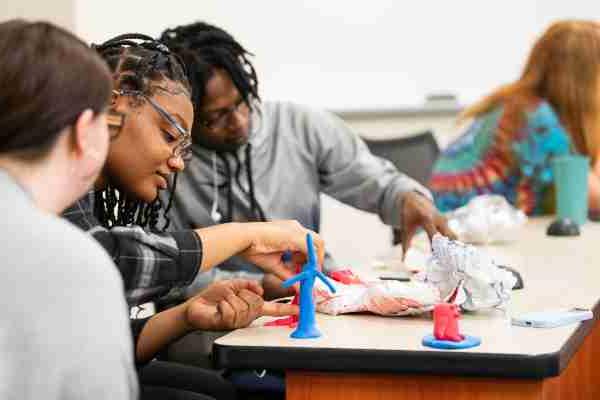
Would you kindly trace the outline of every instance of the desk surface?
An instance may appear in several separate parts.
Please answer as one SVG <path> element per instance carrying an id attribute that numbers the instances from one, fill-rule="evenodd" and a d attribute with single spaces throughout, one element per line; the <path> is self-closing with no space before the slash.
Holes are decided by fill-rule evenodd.
<path id="1" fill-rule="evenodd" d="M 549 329 L 538 329 L 512 326 L 509 321 L 509 315 L 536 310 L 579 307 L 592 308 L 597 319 L 600 294 L 600 263 L 595 260 L 595 246 L 600 246 L 600 225 L 590 222 L 583 227 L 581 236 L 573 238 L 558 238 L 545 236 L 545 229 L 551 220 L 545 218 L 529 220 L 514 243 L 484 247 L 498 263 L 514 267 L 521 272 L 526 289 L 513 292 L 513 298 L 506 312 L 495 310 L 462 315 L 461 332 L 482 337 L 482 346 L 460 351 L 436 350 L 421 346 L 421 338 L 432 331 L 432 321 L 426 317 L 403 317 L 387 318 L 370 315 L 317 316 L 319 328 L 323 334 L 322 338 L 307 340 L 289 339 L 290 329 L 281 327 L 263 327 L 260 320 L 250 327 L 235 331 L 217 340 L 214 349 L 217 366 L 232 368 L 266 368 L 358 372 L 390 372 L 539 378 L 559 375 L 591 329 L 595 321 Z"/>

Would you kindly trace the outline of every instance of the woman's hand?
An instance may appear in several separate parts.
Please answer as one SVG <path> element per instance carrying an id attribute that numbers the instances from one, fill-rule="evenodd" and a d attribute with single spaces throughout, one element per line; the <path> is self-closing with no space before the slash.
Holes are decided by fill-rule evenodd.
<path id="1" fill-rule="evenodd" d="M 299 311 L 298 306 L 287 304 L 265 302 L 262 297 L 263 289 L 257 281 L 236 279 L 238 280 L 226 280 L 213 283 L 201 292 L 184 303 L 155 314 L 144 326 L 140 334 L 136 349 L 136 358 L 138 362 L 146 362 L 153 358 L 161 349 L 189 332 L 196 330 L 229 330 L 247 326 L 260 316 L 282 316 L 297 315 Z"/>
<path id="2" fill-rule="evenodd" d="M 191 329 L 216 330 L 229 330 L 248 326 L 257 318 L 264 315 L 273 316 L 282 316 L 297 315 L 299 311 L 298 306 L 287 304 L 265 302 L 262 297 L 263 289 L 257 281 L 236 279 L 215 282 L 186 302 L 186 316 L 187 322 Z"/>
<path id="3" fill-rule="evenodd" d="M 595 168 L 589 172 L 588 179 L 588 198 L 589 210 L 590 214 L 596 214 L 600 213 L 600 174 L 595 172 L 597 168 Z M 595 164 L 598 165 L 598 163 Z"/>
<path id="4" fill-rule="evenodd" d="M 295 220 L 278 220 L 280 221 L 250 223 L 244 224 L 246 228 L 251 230 L 251 245 L 240 255 L 263 269 L 266 273 L 271 273 L 284 280 L 290 278 L 294 273 L 290 265 L 302 264 L 306 261 L 308 252 L 306 245 L 306 234 L 312 235 L 318 264 L 322 266 L 325 252 L 323 240 L 318 234 L 305 228 Z M 283 255 L 288 250 L 291 254 L 291 260 L 284 262 Z"/>
<path id="5" fill-rule="evenodd" d="M 282 285 L 283 281 L 278 277 L 271 273 L 266 273 L 263 278 L 262 283 L 262 287 L 264 292 L 263 297 L 266 300 L 271 300 L 278 299 L 295 295 L 297 291 L 296 290 L 295 286 L 287 288 L 283 288 Z"/>

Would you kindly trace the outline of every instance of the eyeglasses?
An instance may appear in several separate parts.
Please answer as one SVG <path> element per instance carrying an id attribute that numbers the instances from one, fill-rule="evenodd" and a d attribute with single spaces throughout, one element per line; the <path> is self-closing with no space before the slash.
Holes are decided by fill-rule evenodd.
<path id="1" fill-rule="evenodd" d="M 208 129 L 223 129 L 228 125 L 231 118 L 234 113 L 239 112 L 248 108 L 248 105 L 244 99 L 240 98 L 234 105 L 227 108 L 222 109 L 218 111 L 219 115 L 213 118 L 206 118 L 199 122 L 204 127 Z"/>
<path id="2" fill-rule="evenodd" d="M 189 160 L 192 155 L 191 149 L 192 141 L 190 132 L 183 128 L 179 122 L 153 99 L 140 91 L 126 90 L 115 90 L 114 93 L 119 95 L 141 97 L 147 101 L 157 113 L 169 123 L 179 134 L 179 136 L 174 138 L 178 142 L 173 149 L 173 157 L 180 157 L 185 161 Z M 123 121 L 122 120 L 119 126 L 122 126 Z"/>

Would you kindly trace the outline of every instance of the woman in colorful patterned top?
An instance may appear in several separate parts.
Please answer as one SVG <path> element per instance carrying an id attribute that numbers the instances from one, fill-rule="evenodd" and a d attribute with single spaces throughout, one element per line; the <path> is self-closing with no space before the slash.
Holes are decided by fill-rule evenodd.
<path id="1" fill-rule="evenodd" d="M 430 184 L 438 208 L 443 211 L 449 211 L 464 205 L 473 197 L 483 194 L 501 194 L 512 204 L 531 215 L 551 212 L 553 207 L 553 179 L 550 162 L 553 157 L 569 153 L 573 151 L 589 156 L 592 164 L 589 180 L 590 189 L 589 202 L 591 211 L 600 210 L 600 165 L 598 161 L 600 138 L 600 24 L 589 21 L 562 21 L 552 24 L 534 46 L 520 79 L 500 88 L 464 112 L 460 119 L 474 118 L 469 128 L 445 150 L 435 164 Z"/>

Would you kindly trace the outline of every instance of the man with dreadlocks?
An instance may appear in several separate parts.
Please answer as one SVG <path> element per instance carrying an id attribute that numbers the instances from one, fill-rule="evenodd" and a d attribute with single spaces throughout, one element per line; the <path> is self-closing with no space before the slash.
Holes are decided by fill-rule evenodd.
<path id="1" fill-rule="evenodd" d="M 190 97 L 190 87 L 181 64 L 165 45 L 145 35 L 126 33 L 94 47 L 111 69 L 113 81 L 112 99 L 109 109 L 109 124 L 112 134 L 106 163 L 91 192 L 64 213 L 64 217 L 88 232 L 105 248 L 119 268 L 125 285 L 126 297 L 131 306 L 155 300 L 171 289 L 189 284 L 200 270 L 206 270 L 236 254 L 283 278 L 291 276 L 283 264 L 282 255 L 289 250 L 300 261 L 306 258 L 305 236 L 309 232 L 314 236 L 319 254 L 323 258 L 323 243 L 319 236 L 294 221 L 261 222 L 244 224 L 234 223 L 207 228 L 164 233 L 159 218 L 163 205 L 157 193 L 172 188 L 165 204 L 167 212 L 171 202 L 170 197 L 175 190 L 177 173 L 183 170 L 190 146 L 190 130 L 193 120 L 193 109 Z M 246 326 L 260 315 L 288 315 L 298 313 L 295 306 L 263 302 L 261 285 L 249 279 L 216 282 L 184 303 L 156 314 L 149 319 L 133 320 L 136 360 L 139 365 L 142 399 L 167 398 L 188 399 L 186 392 L 208 393 L 214 398 L 233 398 L 233 388 L 218 375 L 193 367 L 152 360 L 166 345 L 183 335 L 194 330 L 232 329 Z"/>
<path id="2" fill-rule="evenodd" d="M 192 157 L 181 177 L 172 212 L 173 226 L 179 229 L 211 225 L 223 222 L 291 218 L 318 232 L 321 214 L 319 196 L 322 192 L 357 208 L 378 214 L 384 223 L 400 227 L 403 234 L 403 249 L 407 249 L 417 228 L 422 225 L 430 237 L 437 231 L 453 238 L 445 218 L 434 208 L 429 191 L 410 178 L 398 172 L 391 163 L 372 155 L 360 138 L 339 119 L 329 113 L 289 103 L 275 102 L 260 102 L 256 72 L 249 59 L 250 53 L 224 30 L 206 23 L 200 22 L 165 30 L 161 38 L 184 62 L 192 85 L 195 114 L 193 129 Z M 260 277 L 262 273 L 244 260 L 232 259 L 220 268 L 198 276 L 194 284 L 194 289 L 214 280 L 250 271 Z M 324 269 L 335 269 L 332 259 L 327 257 Z"/>

